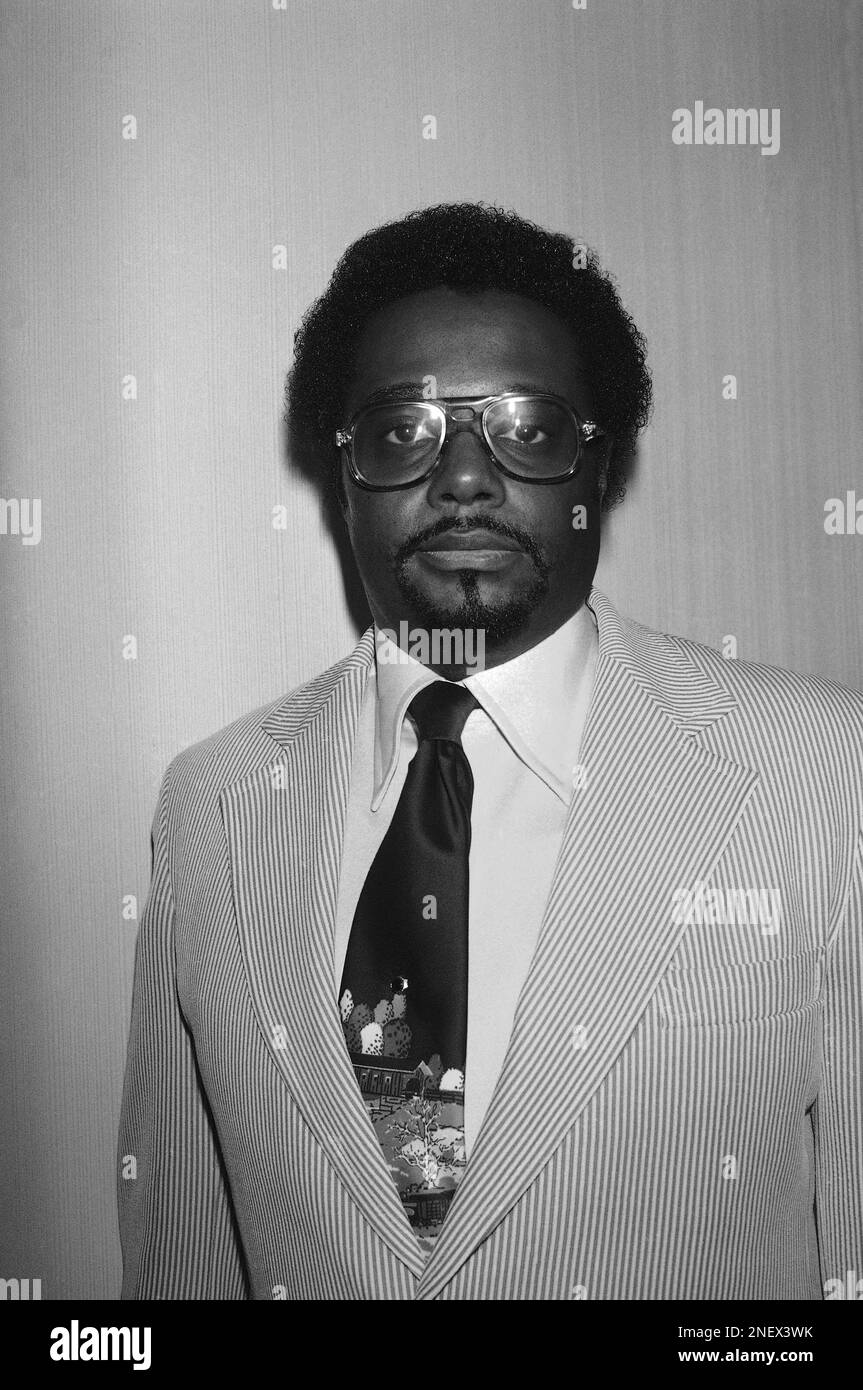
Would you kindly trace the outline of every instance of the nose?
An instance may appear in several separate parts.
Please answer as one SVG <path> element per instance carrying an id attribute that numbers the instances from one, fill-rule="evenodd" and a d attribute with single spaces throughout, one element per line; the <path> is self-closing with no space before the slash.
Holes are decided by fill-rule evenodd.
<path id="1" fill-rule="evenodd" d="M 483 438 L 472 432 L 465 430 L 449 435 L 428 486 L 428 501 L 435 506 L 445 506 L 454 502 L 463 506 L 479 501 L 492 505 L 499 505 L 506 499 L 504 478 L 494 461 Z"/>

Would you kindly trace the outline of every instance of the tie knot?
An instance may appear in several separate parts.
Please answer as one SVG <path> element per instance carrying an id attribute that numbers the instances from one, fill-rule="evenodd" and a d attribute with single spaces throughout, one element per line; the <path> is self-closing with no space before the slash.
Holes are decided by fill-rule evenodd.
<path id="1" fill-rule="evenodd" d="M 469 690 L 462 685 L 439 679 L 424 687 L 409 704 L 408 710 L 417 725 L 420 741 L 442 739 L 459 742 L 466 721 L 472 711 L 480 706 Z"/>

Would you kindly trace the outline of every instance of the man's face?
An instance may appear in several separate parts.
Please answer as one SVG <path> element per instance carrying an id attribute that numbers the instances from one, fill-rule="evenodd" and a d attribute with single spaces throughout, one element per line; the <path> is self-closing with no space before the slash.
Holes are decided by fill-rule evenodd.
<path id="1" fill-rule="evenodd" d="M 430 478 L 406 490 L 373 492 L 356 485 L 342 460 L 346 525 L 373 617 L 380 627 L 465 628 L 484 631 L 486 665 L 491 666 L 521 654 L 549 635 L 584 604 L 599 557 L 599 498 L 597 476 L 606 441 L 586 446 L 577 476 L 555 483 L 538 484 L 510 479 L 497 468 L 482 438 L 465 430 L 451 436 Z M 515 390 L 551 393 L 566 399 L 584 419 L 592 418 L 592 405 L 571 333 L 555 314 L 523 296 L 490 291 L 468 296 L 443 288 L 418 293 L 389 305 L 370 319 L 359 343 L 355 376 L 346 402 L 345 421 L 380 391 L 414 382 L 414 399 L 429 395 L 427 380 L 434 378 L 434 397 L 484 397 Z M 575 507 L 586 508 L 586 528 L 573 526 Z"/>

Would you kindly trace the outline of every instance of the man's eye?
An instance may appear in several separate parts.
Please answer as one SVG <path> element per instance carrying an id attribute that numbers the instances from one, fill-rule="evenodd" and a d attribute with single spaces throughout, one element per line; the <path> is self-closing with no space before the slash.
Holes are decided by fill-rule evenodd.
<path id="1" fill-rule="evenodd" d="M 537 446 L 548 442 L 549 436 L 546 432 L 536 425 L 526 422 L 513 421 L 507 430 L 497 432 L 495 437 L 500 440 L 505 440 L 527 446 Z"/>
<path id="2" fill-rule="evenodd" d="M 388 429 L 382 436 L 383 443 L 394 446 L 412 446 L 428 441 L 432 436 L 426 423 L 412 418 L 406 418 L 399 421 L 391 422 Z"/>

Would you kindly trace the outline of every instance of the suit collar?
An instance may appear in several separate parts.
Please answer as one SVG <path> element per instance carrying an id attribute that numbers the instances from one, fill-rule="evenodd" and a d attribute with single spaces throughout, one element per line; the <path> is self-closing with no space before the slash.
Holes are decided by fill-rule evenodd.
<path id="1" fill-rule="evenodd" d="M 333 702 L 337 703 L 343 690 L 354 685 L 358 679 L 361 694 L 374 663 L 374 630 L 370 627 L 363 634 L 350 654 L 307 683 L 291 693 L 269 710 L 261 726 L 281 747 L 288 747 L 297 737 L 305 732 Z"/>
<path id="2" fill-rule="evenodd" d="M 618 662 L 647 695 L 679 728 L 694 732 L 705 728 L 736 707 L 735 696 L 705 669 L 701 668 L 677 638 L 646 627 L 619 614 L 607 596 L 593 587 L 587 602 L 597 618 L 600 656 L 603 663 Z"/>

